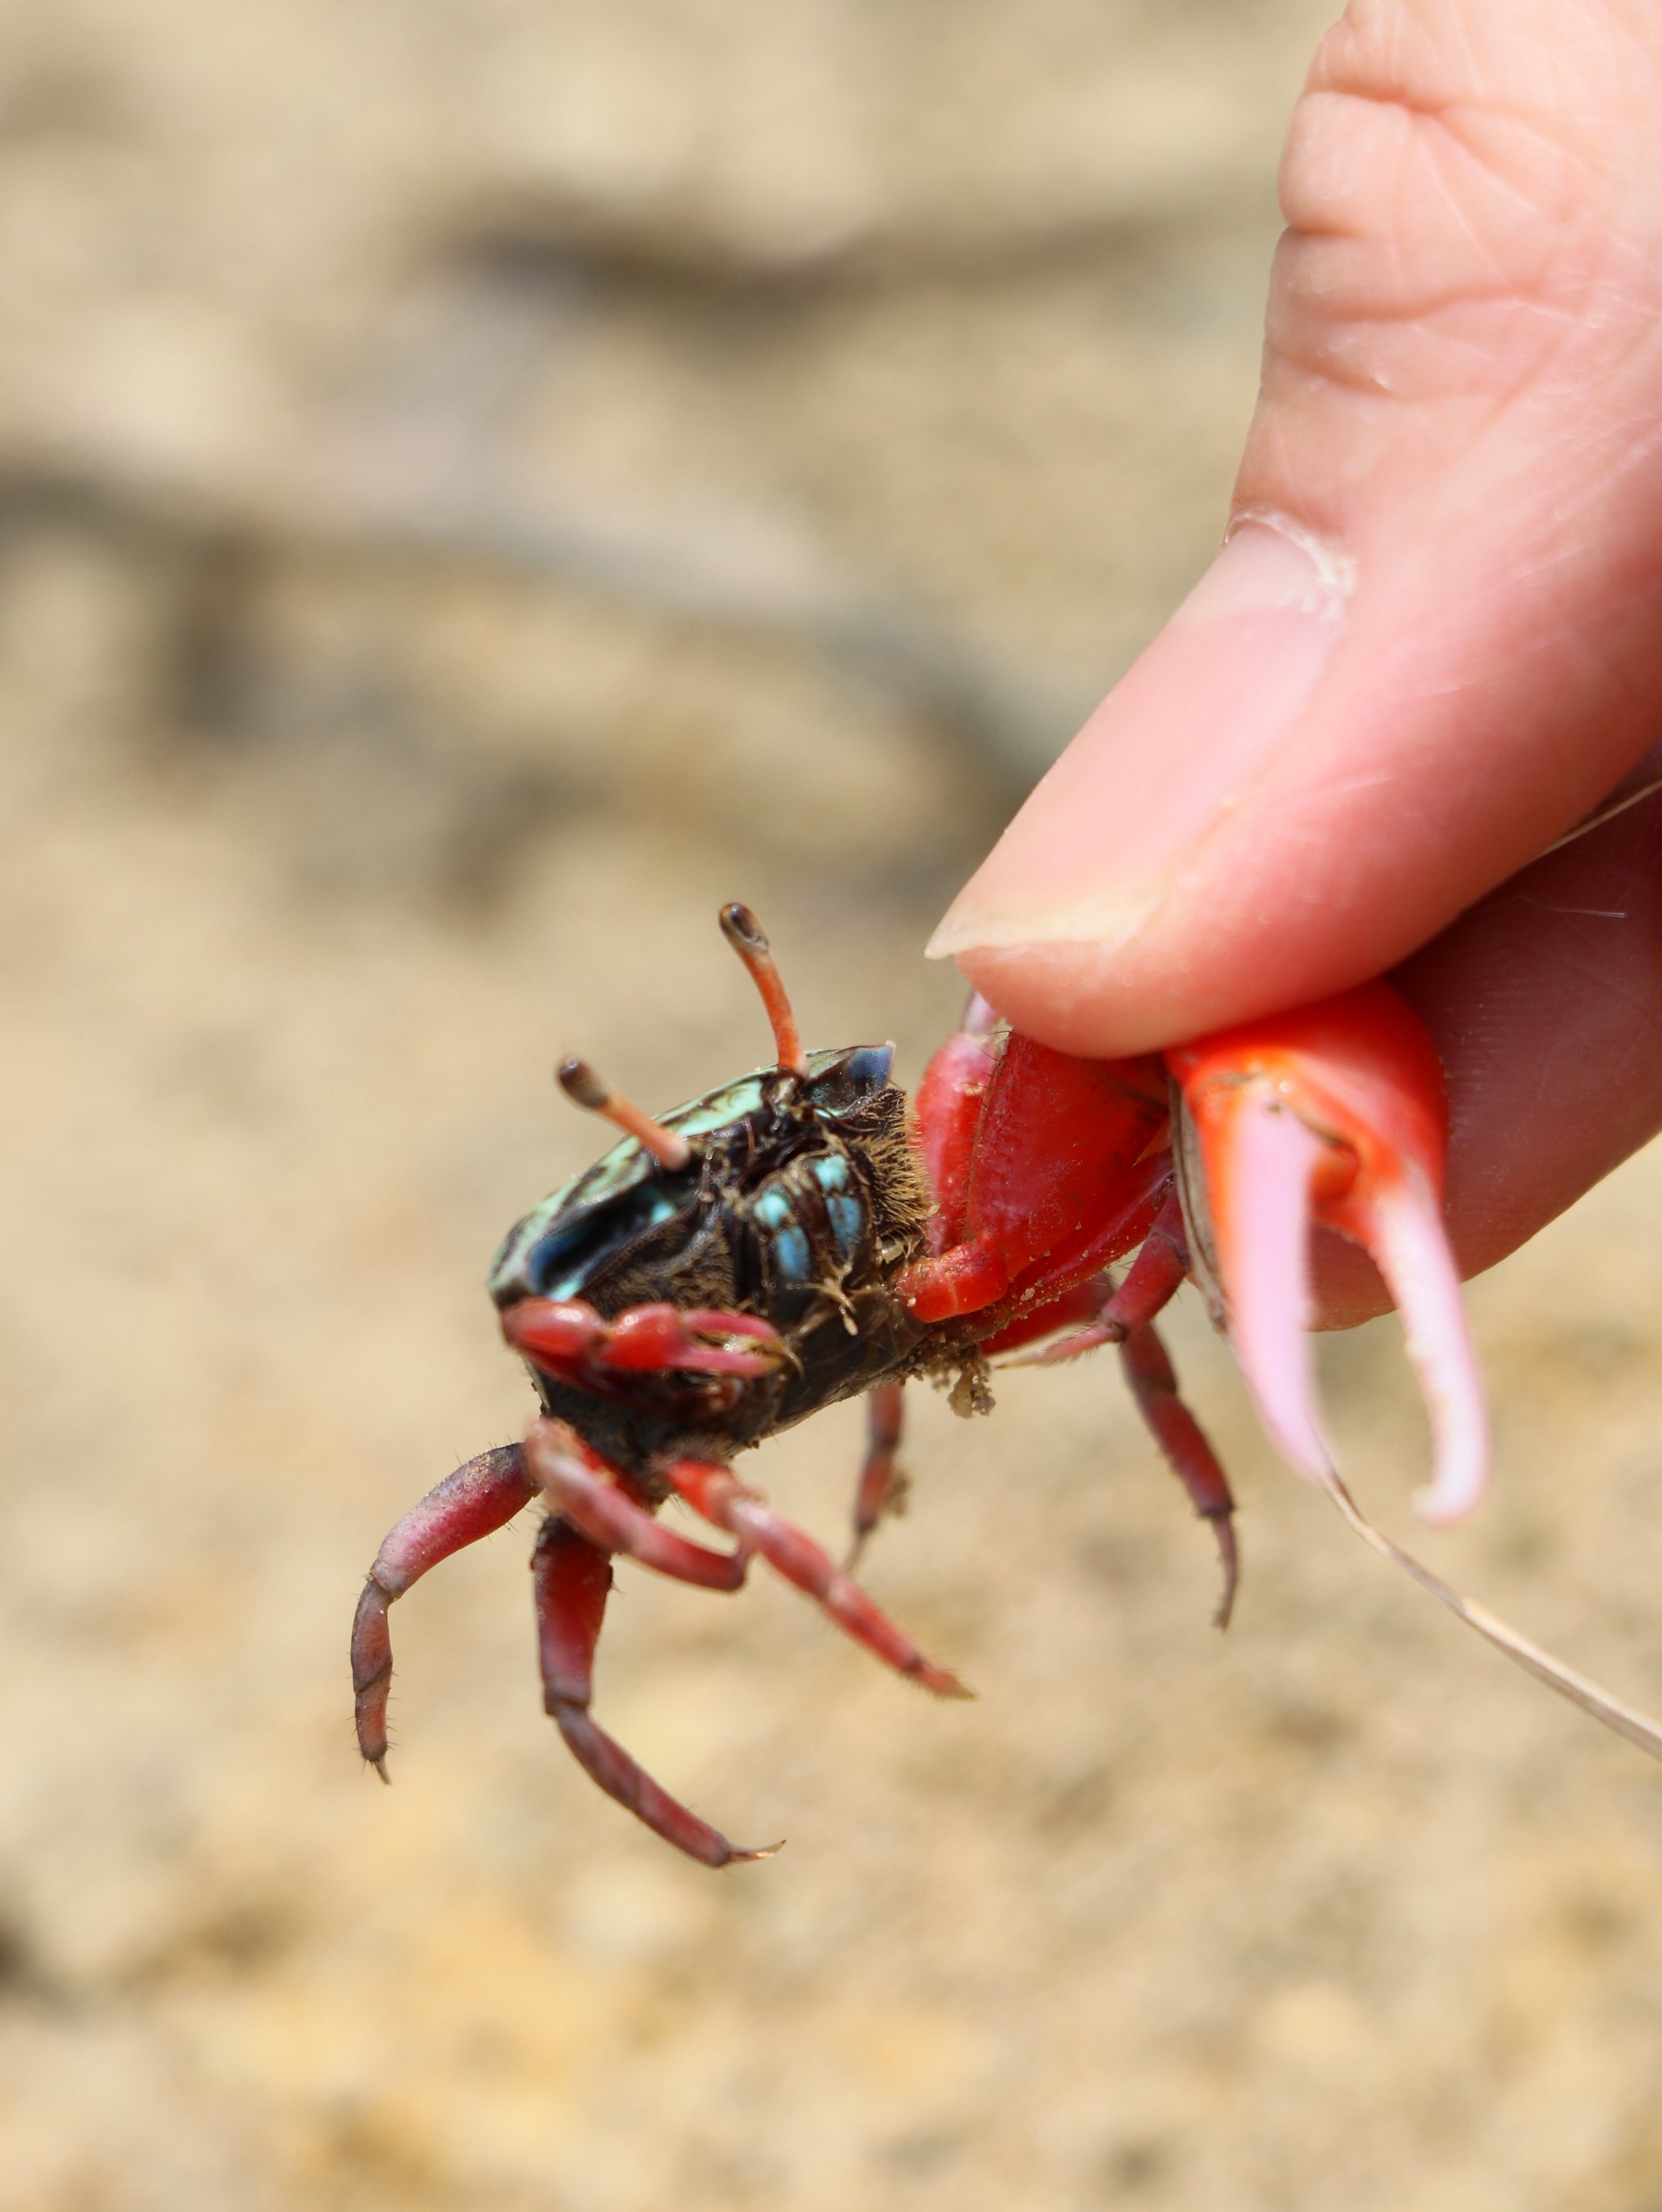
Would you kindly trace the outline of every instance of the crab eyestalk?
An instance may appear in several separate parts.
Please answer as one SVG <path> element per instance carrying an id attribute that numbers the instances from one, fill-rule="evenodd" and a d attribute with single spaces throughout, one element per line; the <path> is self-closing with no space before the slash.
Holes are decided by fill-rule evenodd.
<path id="1" fill-rule="evenodd" d="M 586 1110 L 597 1114 L 639 1142 L 665 1168 L 673 1172 L 685 1167 L 691 1158 L 691 1149 L 685 1139 L 650 1116 L 630 1101 L 612 1091 L 587 1063 L 574 1056 L 563 1061 L 557 1071 L 558 1082 L 568 1097 Z"/>
<path id="2" fill-rule="evenodd" d="M 718 919 L 724 935 L 739 956 L 758 990 L 771 1026 L 780 1068 L 805 1079 L 809 1066 L 796 1019 L 765 933 L 750 908 L 735 901 L 722 908 Z"/>
<path id="3" fill-rule="evenodd" d="M 1291 1465 L 1326 1487 L 1336 1479 L 1316 1407 L 1309 1342 L 1309 1227 L 1320 1223 L 1360 1243 L 1377 1262 L 1399 1312 L 1434 1431 L 1434 1480 L 1415 1501 L 1422 1518 L 1442 1524 L 1469 1513 L 1487 1486 L 1488 1421 L 1441 1210 L 1447 1115 L 1440 1065 L 1418 1019 L 1390 986 L 1376 983 L 1277 1018 L 1219 1032 L 1166 1054 L 1182 1097 L 1178 1149 L 1190 1243 L 1200 1271 L 1212 1273 L 1231 1340 L 1268 1433 Z"/>

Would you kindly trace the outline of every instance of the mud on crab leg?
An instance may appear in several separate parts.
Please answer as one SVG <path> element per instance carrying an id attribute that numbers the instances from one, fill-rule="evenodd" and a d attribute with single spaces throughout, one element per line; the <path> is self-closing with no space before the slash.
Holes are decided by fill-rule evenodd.
<path id="1" fill-rule="evenodd" d="M 535 1496 L 539 1482 L 527 1469 L 518 1445 L 488 1450 L 455 1469 L 395 1525 L 384 1541 L 368 1575 L 356 1609 L 350 1641 L 357 1737 L 362 1756 L 387 1781 L 387 1712 L 393 1669 L 388 1608 L 416 1580 L 450 1555 L 504 1526 Z"/>
<path id="2" fill-rule="evenodd" d="M 733 1533 L 744 1550 L 758 1552 L 777 1572 L 813 1599 L 838 1626 L 894 1669 L 942 1697 L 967 1698 L 974 1695 L 953 1673 L 930 1661 L 813 1538 L 779 1516 L 762 1495 L 745 1486 L 722 1464 L 685 1458 L 672 1462 L 661 1471 L 673 1489 L 708 1521 Z"/>
<path id="3" fill-rule="evenodd" d="M 1183 1099 L 1177 1151 L 1194 1256 L 1221 1291 L 1230 1337 L 1269 1435 L 1294 1468 L 1330 1489 L 1335 1470 L 1316 1411 L 1309 1344 L 1309 1225 L 1330 1226 L 1365 1247 L 1379 1267 L 1399 1310 L 1434 1432 L 1434 1480 L 1415 1503 L 1425 1519 L 1445 1523 L 1470 1512 L 1486 1487 L 1488 1458 L 1487 1418 L 1440 1207 L 1447 1122 L 1440 1064 L 1418 1019 L 1389 985 L 1378 982 L 1283 1016 L 1242 1025 L 1166 1054 Z"/>
<path id="4" fill-rule="evenodd" d="M 778 1847 L 739 1848 L 665 1790 L 591 1716 L 594 1657 L 612 1581 L 612 1562 L 606 1553 L 562 1516 L 551 1515 L 539 1531 L 533 1561 L 533 1590 L 545 1709 L 558 1726 L 565 1743 L 597 1785 L 664 1839 L 705 1865 L 715 1867 L 769 1856 Z"/>
<path id="5" fill-rule="evenodd" d="M 1062 1363 L 1105 1344 L 1120 1345 L 1162 1312 L 1189 1276 L 1190 1260 L 1179 1202 L 1172 1194 L 1162 1206 L 1122 1283 L 1116 1288 L 1105 1274 L 1047 1308 L 1043 1308 L 990 1340 L 983 1349 L 1003 1366 L 1045 1365 Z M 1034 1352 L 1008 1360 L 1000 1356 L 1081 1317 L 1086 1322 Z"/>

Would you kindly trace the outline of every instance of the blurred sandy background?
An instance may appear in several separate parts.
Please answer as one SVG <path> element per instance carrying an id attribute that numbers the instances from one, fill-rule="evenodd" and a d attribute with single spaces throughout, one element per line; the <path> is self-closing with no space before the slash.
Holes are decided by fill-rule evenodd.
<path id="1" fill-rule="evenodd" d="M 760 1018 L 712 917 L 735 894 L 764 914 L 815 1042 L 896 1036 L 912 1075 L 956 1000 L 916 948 L 1004 811 L 1208 557 L 1251 392 L 1279 141 L 1324 0 L 9 0 L 0 15 L 0 837 L 4 1515 L 0 1565 L 0 2203 L 7 2212 L 603 2212 L 1138 2207 L 1240 2212 L 1654 2212 L 1662 2203 L 1662 1790 L 1654 1769 L 1507 1668 L 1370 1559 L 1257 1443 L 1228 1365 L 1191 1310 L 1176 1329 L 1184 1370 L 1242 1492 L 1247 1583 L 1234 1632 L 1211 1634 L 1212 1553 L 1129 1413 L 1111 1365 L 1006 1379 L 990 1422 L 913 1409 L 914 1510 L 874 1549 L 874 1588 L 982 1692 L 974 1706 L 932 1708 L 764 1578 L 735 1603 L 626 1573 L 603 1650 L 599 1711 L 667 1781 L 740 1838 L 790 1837 L 779 1859 L 720 1878 L 679 1862 L 592 1790 L 539 1711 L 521 1525 L 436 1574 L 396 1613 L 395 1789 L 379 1790 L 354 1755 L 344 1641 L 360 1577 L 387 1524 L 457 1459 L 516 1433 L 530 1402 L 479 1287 L 500 1232 L 598 1145 L 548 1078 L 574 1046 L 661 1106 L 758 1060 Z M 1475 1293 L 1503 1477 L 1482 1523 L 1431 1555 L 1525 1627 L 1656 1705 L 1662 1162 L 1642 1159 Z M 1425 1449 L 1393 1328 L 1324 1353 L 1357 1486 L 1397 1528 Z M 841 1531 L 861 1427 L 847 1407 L 770 1449 L 755 1470 L 812 1527 Z"/>

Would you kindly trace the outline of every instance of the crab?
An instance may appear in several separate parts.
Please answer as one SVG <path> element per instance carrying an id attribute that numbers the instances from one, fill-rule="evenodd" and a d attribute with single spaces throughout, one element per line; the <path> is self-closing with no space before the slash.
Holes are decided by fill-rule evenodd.
<path id="1" fill-rule="evenodd" d="M 558 1072 L 568 1096 L 623 1130 L 622 1142 L 527 1214 L 508 1234 L 489 1277 L 503 1337 L 527 1366 L 540 1407 L 524 1443 L 485 1451 L 447 1476 L 389 1533 L 367 1577 L 351 1637 L 358 1746 L 385 1780 L 392 1605 L 427 1571 L 544 1498 L 532 1568 L 545 1707 L 595 1784 L 672 1845 L 714 1868 L 770 1853 L 736 1845 L 655 1782 L 592 1715 L 594 1656 L 618 1557 L 709 1590 L 735 1591 L 759 1558 L 886 1665 L 944 1698 L 971 1694 L 880 1607 L 853 1576 L 866 1540 L 897 1501 L 902 1392 L 916 1377 L 946 1385 L 958 1412 L 984 1410 L 991 1359 L 1050 1363 L 1115 1345 L 1137 1406 L 1221 1553 L 1220 1626 L 1229 1620 L 1239 1567 L 1227 1476 L 1178 1389 L 1155 1319 L 1186 1279 L 1199 1282 L 1236 1352 L 1269 1435 L 1292 1465 L 1342 1498 L 1315 1403 L 1306 1336 L 1308 1229 L 1322 1223 L 1366 1247 L 1397 1301 L 1432 1420 L 1434 1471 L 1420 1507 L 1435 1522 L 1467 1513 L 1481 1496 L 1488 1464 L 1484 1409 L 1440 1209 L 1446 1121 L 1440 1064 L 1415 1015 L 1384 982 L 1156 1054 L 1108 1062 L 1073 1059 L 1008 1030 L 979 996 L 928 1064 L 912 1105 L 891 1079 L 891 1045 L 807 1050 L 765 935 L 746 907 L 728 905 L 720 924 L 757 985 L 773 1031 L 774 1063 L 654 1119 L 573 1059 Z M 870 1415 L 849 1554 L 842 1564 L 731 1469 L 734 1455 L 831 1403 L 863 1393 Z M 674 1498 L 730 1544 L 695 1541 L 654 1517 Z"/>

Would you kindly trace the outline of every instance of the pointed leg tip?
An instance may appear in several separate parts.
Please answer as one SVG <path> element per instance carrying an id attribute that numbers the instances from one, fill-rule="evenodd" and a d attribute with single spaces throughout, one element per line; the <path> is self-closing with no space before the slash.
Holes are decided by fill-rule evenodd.
<path id="1" fill-rule="evenodd" d="M 944 1699 L 956 1701 L 974 1701 L 978 1694 L 950 1670 L 927 1662 L 915 1670 L 913 1678 L 934 1694 Z"/>
<path id="2" fill-rule="evenodd" d="M 767 1846 L 760 1847 L 729 1847 L 727 1863 L 731 1864 L 765 1861 L 778 1854 L 785 1846 L 786 1839 L 781 1838 Z"/>
<path id="3" fill-rule="evenodd" d="M 387 1754 L 383 1753 L 380 1755 L 367 1758 L 366 1764 L 374 1771 L 383 1785 L 390 1786 L 391 1778 L 387 1765 Z"/>
<path id="4" fill-rule="evenodd" d="M 1216 1537 L 1222 1583 L 1220 1599 L 1213 1617 L 1213 1626 L 1221 1632 L 1228 1630 L 1239 1589 L 1240 1569 L 1239 1548 L 1235 1534 L 1232 1510 L 1218 1510 L 1203 1516 L 1212 1522 Z"/>

